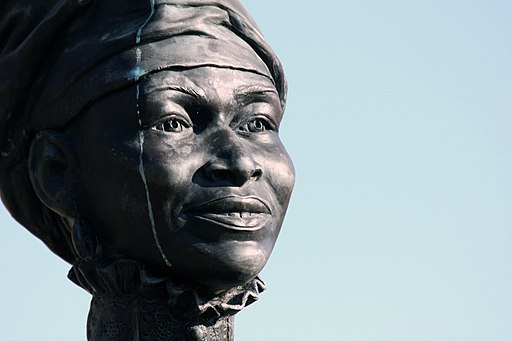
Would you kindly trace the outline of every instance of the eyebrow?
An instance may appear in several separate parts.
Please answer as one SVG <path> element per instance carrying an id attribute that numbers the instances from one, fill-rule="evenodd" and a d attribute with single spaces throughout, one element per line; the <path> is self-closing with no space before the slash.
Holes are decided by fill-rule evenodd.
<path id="1" fill-rule="evenodd" d="M 263 86 L 259 85 L 244 85 L 239 87 L 234 90 L 234 96 L 237 101 L 246 100 L 248 99 L 252 101 L 254 100 L 261 99 L 261 96 L 267 93 L 272 93 L 279 97 L 279 95 L 276 89 L 272 87 Z M 183 93 L 190 96 L 200 100 L 207 103 L 207 99 L 205 95 L 200 93 L 196 90 L 190 87 L 179 85 L 172 85 L 170 84 L 165 86 L 158 89 L 157 91 L 165 91 L 169 90 L 178 92 Z"/>
<path id="2" fill-rule="evenodd" d="M 260 94 L 269 92 L 273 93 L 277 95 L 278 93 L 276 89 L 272 87 L 263 86 L 259 85 L 245 85 L 239 87 L 234 91 L 236 95 L 237 96 L 241 96 L 255 94 Z"/>
<path id="3" fill-rule="evenodd" d="M 160 91 L 164 91 L 168 90 L 180 92 L 188 95 L 197 99 L 199 99 L 205 101 L 206 97 L 202 94 L 199 93 L 199 92 L 192 88 L 178 85 L 167 85 L 164 87 L 162 87 L 157 90 Z"/>
<path id="4" fill-rule="evenodd" d="M 278 93 L 276 89 L 272 87 L 263 86 L 259 85 L 245 85 L 237 88 L 234 92 L 237 101 L 247 99 L 248 96 L 251 99 L 259 99 L 261 95 L 268 93 L 272 93 L 278 96 Z"/>

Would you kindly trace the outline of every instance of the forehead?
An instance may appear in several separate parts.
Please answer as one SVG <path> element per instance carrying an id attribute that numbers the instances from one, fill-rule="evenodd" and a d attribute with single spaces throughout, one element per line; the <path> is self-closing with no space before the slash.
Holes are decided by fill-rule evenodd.
<path id="1" fill-rule="evenodd" d="M 121 122 L 138 125 L 139 117 L 145 123 L 151 122 L 160 116 L 173 111 L 179 106 L 196 105 L 209 106 L 222 110 L 234 103 L 242 104 L 257 101 L 263 101 L 272 105 L 277 115 L 281 118 L 282 112 L 278 93 L 272 81 L 267 77 L 253 72 L 215 67 L 198 67 L 198 68 L 175 71 L 160 71 L 141 79 L 138 87 L 129 87 L 122 90 L 113 92 L 92 104 L 80 117 L 76 123 L 85 121 L 99 126 L 116 126 Z"/>
<path id="2" fill-rule="evenodd" d="M 163 71 L 153 74 L 141 81 L 140 87 L 141 91 L 141 97 L 145 97 L 149 99 L 159 97 L 166 92 L 181 92 L 203 100 L 230 100 L 234 97 L 251 92 L 256 92 L 274 94 L 278 97 L 276 88 L 271 80 L 266 76 L 253 72 L 226 68 L 212 67 L 198 67 L 198 68 L 176 71 Z"/>

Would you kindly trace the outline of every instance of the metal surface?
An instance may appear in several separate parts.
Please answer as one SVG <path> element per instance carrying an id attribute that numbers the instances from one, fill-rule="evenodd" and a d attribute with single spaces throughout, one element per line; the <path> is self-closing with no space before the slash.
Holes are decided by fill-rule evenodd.
<path id="1" fill-rule="evenodd" d="M 89 340 L 233 340 L 233 315 L 258 298 L 265 285 L 256 277 L 265 265 L 277 240 L 294 184 L 294 167 L 277 133 L 286 102 L 286 83 L 282 66 L 241 4 L 237 0 L 75 1 L 23 2 L 5 1 L 0 7 L 0 36 L 5 38 L 0 46 L 0 152 L 0 186 L 2 200 L 14 217 L 59 256 L 74 265 L 68 277 L 94 295 L 88 321 Z"/>

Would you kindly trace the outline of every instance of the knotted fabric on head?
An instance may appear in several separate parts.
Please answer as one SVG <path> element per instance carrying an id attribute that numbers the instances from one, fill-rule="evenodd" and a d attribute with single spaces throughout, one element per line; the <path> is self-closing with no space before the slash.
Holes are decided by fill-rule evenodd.
<path id="1" fill-rule="evenodd" d="M 70 231 L 39 201 L 32 188 L 28 173 L 28 153 L 32 139 L 38 131 L 49 128 L 56 129 L 62 128 L 92 102 L 111 92 L 125 87 L 154 72 L 203 66 L 211 66 L 253 72 L 267 77 L 275 84 L 284 110 L 286 95 L 286 83 L 281 63 L 265 40 L 251 17 L 237 0 L 86 0 L 20 1 L 4 0 L 0 5 L 0 194 L 5 205 L 17 220 L 46 244 L 50 249 L 70 263 L 77 258 L 70 241 Z"/>

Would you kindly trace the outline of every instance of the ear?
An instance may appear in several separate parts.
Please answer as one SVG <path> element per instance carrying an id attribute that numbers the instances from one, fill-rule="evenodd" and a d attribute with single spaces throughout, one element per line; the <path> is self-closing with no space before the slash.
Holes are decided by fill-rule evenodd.
<path id="1" fill-rule="evenodd" d="M 76 155 L 72 143 L 69 138 L 62 133 L 50 130 L 44 130 L 37 135 L 32 142 L 29 154 L 29 175 L 35 192 L 43 204 L 63 217 L 71 218 L 76 216 L 76 210 L 74 204 L 76 183 L 77 169 Z"/>

